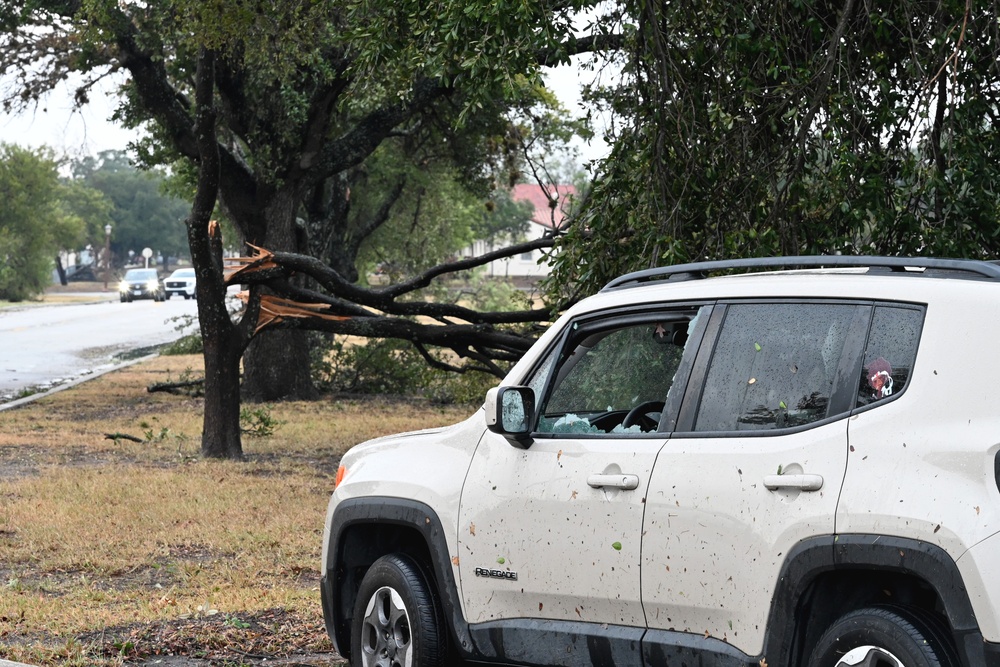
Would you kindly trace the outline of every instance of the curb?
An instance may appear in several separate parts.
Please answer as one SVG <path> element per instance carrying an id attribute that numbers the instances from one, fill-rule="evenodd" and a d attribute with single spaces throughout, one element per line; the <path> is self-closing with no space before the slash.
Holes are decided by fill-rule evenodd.
<path id="1" fill-rule="evenodd" d="M 33 666 L 23 663 L 9 661 L 0 659 L 0 667 L 33 667 Z"/>
<path id="2" fill-rule="evenodd" d="M 131 366 L 157 357 L 159 353 L 154 353 L 118 364 L 97 369 L 51 388 L 50 389 L 4 403 L 0 403 L 0 412 L 32 402 L 99 377 L 105 374 Z M 0 659 L 0 667 L 15 667 L 20 663 L 6 663 Z"/>

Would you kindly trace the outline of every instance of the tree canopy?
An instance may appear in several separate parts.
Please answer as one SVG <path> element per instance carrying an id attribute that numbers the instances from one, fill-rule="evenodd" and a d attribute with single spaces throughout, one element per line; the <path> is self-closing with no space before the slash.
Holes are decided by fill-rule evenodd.
<path id="1" fill-rule="evenodd" d="M 607 54 L 609 74 L 589 98 L 613 112 L 609 158 L 595 165 L 593 187 L 559 245 L 549 292 L 566 304 L 626 270 L 683 261 L 762 254 L 863 253 L 994 256 L 1000 244 L 997 223 L 998 32 L 996 7 L 977 9 L 956 0 L 864 4 L 855 0 L 709 3 L 575 0 L 569 3 L 469 0 L 463 2 L 302 0 L 278 4 L 32 0 L 0 15 L 7 37 L 0 59 L 20 84 L 4 101 L 12 108 L 32 103 L 69 70 L 83 70 L 91 81 L 117 71 L 128 72 L 121 121 L 147 126 L 152 134 L 135 152 L 146 164 L 170 164 L 198 187 L 187 227 L 192 256 L 199 269 L 199 306 L 209 375 L 221 394 L 232 393 L 241 354 L 247 349 L 243 394 L 258 398 L 309 394 L 300 328 L 409 340 L 431 361 L 433 348 L 449 349 L 473 366 L 499 373 L 534 340 L 530 325 L 550 319 L 552 309 L 491 314 L 414 297 L 440 275 L 483 264 L 490 256 L 412 269 L 400 282 L 377 288 L 357 283 L 365 241 L 402 233 L 420 205 L 447 206 L 456 215 L 469 194 L 484 198 L 530 170 L 524 160 L 537 138 L 550 132 L 539 69 L 591 50 Z M 204 451 L 212 455 L 239 455 L 232 404 L 214 405 L 208 397 Z M 231 220 L 251 255 L 235 276 L 224 271 L 215 221 L 220 213 Z M 251 285 L 246 313 L 234 324 L 223 309 L 224 277 Z M 454 241 L 426 226 L 422 234 L 439 249 Z M 552 246 L 556 239 L 544 238 L 509 252 Z"/>
<path id="2" fill-rule="evenodd" d="M 145 164 L 170 164 L 198 185 L 188 223 L 189 246 L 199 277 L 199 313 L 206 353 L 206 415 L 202 450 L 209 455 L 239 456 L 239 361 L 246 348 L 242 395 L 260 400 L 311 395 L 303 328 L 409 340 L 431 359 L 430 348 L 448 348 L 477 367 L 497 373 L 531 344 L 533 334 L 519 328 L 550 318 L 549 310 L 487 313 L 412 297 L 440 274 L 485 264 L 491 256 L 436 266 L 382 289 L 357 285 L 360 243 L 400 215 L 408 202 L 422 201 L 420 179 L 445 179 L 485 199 L 517 173 L 535 137 L 551 131 L 538 76 L 540 64 L 564 61 L 571 53 L 595 48 L 596 40 L 571 37 L 568 30 L 578 4 L 477 1 L 452 3 L 305 0 L 283 3 L 130 2 L 33 0 L 17 8 L 7 4 L 0 19 L 8 34 L 0 59 L 19 85 L 4 101 L 13 109 L 34 102 L 69 70 L 82 71 L 90 82 L 117 71 L 128 72 L 121 121 L 149 128 L 150 138 L 135 150 Z M 234 277 L 224 272 L 216 216 L 230 219 L 247 248 L 263 253 Z M 224 278 L 251 286 L 245 314 L 234 324 L 224 307 Z M 549 238 L 509 250 L 510 254 L 552 245 Z M 373 166 L 384 151 L 396 168 Z M 86 82 L 77 93 L 82 102 L 89 92 Z M 454 189 L 448 204 L 463 203 Z"/>
<path id="3" fill-rule="evenodd" d="M 795 0 L 780 2 L 682 3 L 629 0 L 618 3 L 604 24 L 627 35 L 627 46 L 610 66 L 621 73 L 619 84 L 592 90 L 591 98 L 613 110 L 619 122 L 610 128 L 611 155 L 600 165 L 584 212 L 561 244 L 551 288 L 568 297 L 596 289 L 610 278 L 627 270 L 687 261 L 754 255 L 839 253 L 995 257 L 1000 249 L 998 211 L 1000 76 L 998 11 L 993 3 L 977 8 L 964 1 L 863 3 L 852 0 Z"/>
<path id="4" fill-rule="evenodd" d="M 140 256 L 142 249 L 148 247 L 166 257 L 187 257 L 189 253 L 184 222 L 190 209 L 189 201 L 168 195 L 165 189 L 167 178 L 156 171 L 142 171 L 133 166 L 125 154 L 117 151 L 105 151 L 96 157 L 79 159 L 72 164 L 74 181 L 103 195 L 111 205 L 108 216 L 113 228 L 112 249 L 119 267 L 131 257 Z M 98 236 L 103 244 L 103 224 Z"/>
<path id="5" fill-rule="evenodd" d="M 57 162 L 49 152 L 38 153 L 12 145 L 0 144 L 0 198 L 3 202 L 0 212 L 0 299 L 20 301 L 36 295 L 52 282 L 53 260 L 59 250 L 76 247 L 86 239 L 87 225 L 84 209 L 95 205 L 93 199 L 73 188 L 60 182 Z"/>

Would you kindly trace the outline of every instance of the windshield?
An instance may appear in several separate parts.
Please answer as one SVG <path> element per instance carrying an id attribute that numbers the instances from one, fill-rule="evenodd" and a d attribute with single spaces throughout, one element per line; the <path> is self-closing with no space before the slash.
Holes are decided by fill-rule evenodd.
<path id="1" fill-rule="evenodd" d="M 125 280 L 152 280 L 157 278 L 157 274 L 155 269 L 133 269 L 126 272 L 125 276 Z"/>

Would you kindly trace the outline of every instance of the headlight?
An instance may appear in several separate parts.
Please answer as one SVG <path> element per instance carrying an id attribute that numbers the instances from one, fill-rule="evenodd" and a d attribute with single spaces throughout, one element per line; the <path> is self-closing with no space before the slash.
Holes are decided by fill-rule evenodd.
<path id="1" fill-rule="evenodd" d="M 130 288 L 128 283 L 127 282 L 123 280 L 119 284 L 118 288 L 120 292 L 128 292 Z"/>
<path id="2" fill-rule="evenodd" d="M 147 282 L 146 287 L 147 291 L 152 292 L 158 291 L 159 285 L 157 280 L 151 280 Z"/>

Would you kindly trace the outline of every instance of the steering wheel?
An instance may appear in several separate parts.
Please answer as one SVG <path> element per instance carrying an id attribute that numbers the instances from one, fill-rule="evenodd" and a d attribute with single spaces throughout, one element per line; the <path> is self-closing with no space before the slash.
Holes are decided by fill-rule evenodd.
<path id="1" fill-rule="evenodd" d="M 625 417 L 622 423 L 623 428 L 627 428 L 632 426 L 638 424 L 643 431 L 651 431 L 656 429 L 658 425 L 658 421 L 651 418 L 647 413 L 654 412 L 660 413 L 664 408 L 664 401 L 646 401 L 632 408 Z"/>

